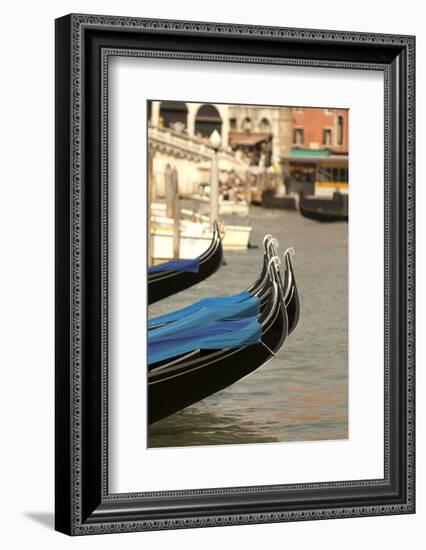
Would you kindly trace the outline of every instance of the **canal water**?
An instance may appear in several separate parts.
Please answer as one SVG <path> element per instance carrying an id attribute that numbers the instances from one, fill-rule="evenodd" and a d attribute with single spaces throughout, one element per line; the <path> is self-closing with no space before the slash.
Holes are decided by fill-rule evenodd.
<path id="1" fill-rule="evenodd" d="M 149 427 L 148 434 L 148 447 L 155 447 L 344 439 L 348 437 L 348 258 L 347 223 L 322 224 L 304 218 L 297 212 L 252 207 L 250 215 L 253 230 L 251 243 L 258 246 L 243 252 L 225 251 L 226 264 L 211 277 L 198 285 L 149 307 L 150 317 L 183 307 L 205 297 L 237 293 L 251 285 L 256 279 L 261 269 L 263 236 L 269 232 L 279 240 L 281 254 L 289 245 L 297 250 L 293 260 L 301 305 L 300 323 L 275 358 L 252 374 L 229 387 Z"/>

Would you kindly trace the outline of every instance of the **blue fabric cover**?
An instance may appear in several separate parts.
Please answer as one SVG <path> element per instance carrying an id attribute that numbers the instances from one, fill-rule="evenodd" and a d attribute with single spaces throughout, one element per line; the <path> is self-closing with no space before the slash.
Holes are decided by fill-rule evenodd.
<path id="1" fill-rule="evenodd" d="M 234 348 L 254 344 L 260 341 L 262 329 L 255 316 L 236 320 L 214 322 L 208 325 L 190 330 L 184 333 L 170 334 L 164 337 L 160 337 L 154 342 L 149 342 L 148 347 L 148 364 L 151 365 L 157 362 L 172 358 L 199 349 L 221 349 Z"/>
<path id="2" fill-rule="evenodd" d="M 199 257 L 187 260 L 174 260 L 167 262 L 162 263 L 148 268 L 148 274 L 155 273 L 166 271 L 191 272 L 198 273 L 199 269 L 200 261 Z"/>
<path id="3" fill-rule="evenodd" d="M 199 310 L 189 314 L 176 321 L 152 330 L 148 332 L 148 343 L 154 342 L 165 336 L 176 334 L 200 327 L 206 326 L 217 321 L 228 321 L 248 317 L 255 317 L 259 314 L 260 300 L 256 297 L 253 297 L 241 303 L 232 304 L 215 304 L 208 305 Z"/>
<path id="4" fill-rule="evenodd" d="M 251 298 L 250 292 L 244 291 L 235 295 L 220 297 L 213 297 L 204 299 L 197 302 L 186 307 L 164 315 L 153 318 L 148 321 L 148 327 L 150 327 L 167 323 L 181 319 L 187 315 L 194 313 L 206 307 L 229 304 L 235 304 L 243 302 Z"/>

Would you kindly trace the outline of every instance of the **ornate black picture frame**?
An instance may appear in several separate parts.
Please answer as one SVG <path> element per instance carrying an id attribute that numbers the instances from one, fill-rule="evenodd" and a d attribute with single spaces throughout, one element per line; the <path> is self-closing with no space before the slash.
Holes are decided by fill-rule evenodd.
<path id="1" fill-rule="evenodd" d="M 179 21 L 158 20 L 74 14 L 56 20 L 56 529 L 70 535 L 77 535 L 163 529 L 414 513 L 414 320 L 415 38 L 406 36 Z M 116 55 L 209 61 L 226 61 L 381 71 L 384 75 L 385 241 L 385 288 L 384 479 L 307 484 L 239 487 L 146 493 L 112 494 L 108 493 L 107 444 L 108 365 L 107 344 L 107 227 L 107 126 L 108 116 L 107 83 L 108 57 Z"/>

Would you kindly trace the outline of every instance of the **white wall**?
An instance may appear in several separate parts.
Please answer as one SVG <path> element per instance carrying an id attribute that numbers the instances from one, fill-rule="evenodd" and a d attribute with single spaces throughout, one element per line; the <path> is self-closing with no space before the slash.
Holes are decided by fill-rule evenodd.
<path id="1" fill-rule="evenodd" d="M 404 546 L 420 547 L 418 542 L 424 538 L 425 509 L 425 400 L 426 380 L 423 367 L 425 355 L 425 293 L 420 281 L 425 281 L 425 224 L 423 212 L 425 205 L 425 150 L 426 36 L 421 2 L 377 1 L 305 0 L 302 7 L 299 2 L 231 2 L 223 0 L 208 3 L 197 0 L 142 2 L 99 0 L 87 0 L 83 3 L 58 0 L 50 3 L 28 2 L 13 2 L 3 5 L 2 18 L 1 108 L 0 129 L 2 159 L 0 165 L 1 189 L 0 199 L 1 271 L 0 299 L 1 345 L 0 413 L 1 423 L 0 488 L 1 524 L 0 539 L 4 548 L 64 548 L 68 546 L 98 548 L 165 548 L 206 549 L 236 545 L 247 548 L 267 547 L 347 549 L 372 548 L 398 549 Z M 110 14 L 364 31 L 417 34 L 418 160 L 418 301 L 418 441 L 418 512 L 416 516 L 372 518 L 275 525 L 235 527 L 112 536 L 100 536 L 72 540 L 52 531 L 53 487 L 53 214 L 54 75 L 53 70 L 54 18 L 70 12 L 80 12 Z"/>

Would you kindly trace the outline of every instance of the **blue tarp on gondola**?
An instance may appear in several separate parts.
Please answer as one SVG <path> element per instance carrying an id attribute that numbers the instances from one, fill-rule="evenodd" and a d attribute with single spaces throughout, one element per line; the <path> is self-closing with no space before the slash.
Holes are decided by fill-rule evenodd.
<path id="1" fill-rule="evenodd" d="M 154 342 L 148 343 L 148 363 L 149 365 L 187 353 L 199 349 L 223 349 L 240 347 L 257 343 L 261 339 L 262 328 L 255 316 L 247 318 L 230 321 L 225 321 L 215 322 L 203 327 L 196 328 L 183 333 L 172 334 L 159 338 Z"/>
<path id="2" fill-rule="evenodd" d="M 214 303 L 206 306 L 197 311 L 188 314 L 176 321 L 152 330 L 148 332 L 148 343 L 154 342 L 163 337 L 169 335 L 188 331 L 189 330 L 205 326 L 218 321 L 227 321 L 250 317 L 255 317 L 259 314 L 260 302 L 259 298 L 254 296 L 240 303 Z"/>
<path id="3" fill-rule="evenodd" d="M 188 315 L 196 312 L 206 307 L 229 304 L 235 304 L 243 302 L 251 298 L 251 294 L 247 291 L 244 291 L 235 295 L 220 297 L 212 297 L 201 300 L 191 305 L 173 312 L 156 317 L 148 320 L 148 327 L 150 327 L 176 321 Z"/>
<path id="4" fill-rule="evenodd" d="M 198 273 L 200 264 L 200 259 L 199 257 L 187 260 L 174 260 L 167 262 L 162 263 L 148 268 L 148 274 L 155 273 L 166 271 L 191 272 Z"/>

